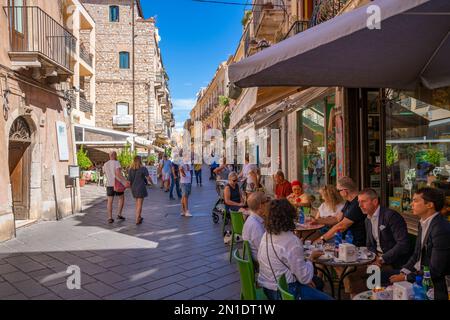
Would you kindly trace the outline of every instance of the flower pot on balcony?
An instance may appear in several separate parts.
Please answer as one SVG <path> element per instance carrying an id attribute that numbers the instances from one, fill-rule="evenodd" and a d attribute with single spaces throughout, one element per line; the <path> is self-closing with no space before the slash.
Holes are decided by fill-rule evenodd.
<path id="1" fill-rule="evenodd" d="M 83 178 L 79 180 L 80 184 L 80 187 L 84 187 L 86 183 L 86 180 Z"/>

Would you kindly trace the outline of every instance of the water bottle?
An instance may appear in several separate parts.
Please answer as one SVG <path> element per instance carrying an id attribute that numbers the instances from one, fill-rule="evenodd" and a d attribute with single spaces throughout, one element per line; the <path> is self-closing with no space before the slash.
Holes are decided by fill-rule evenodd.
<path id="1" fill-rule="evenodd" d="M 335 240 L 334 238 L 335 244 L 335 256 L 338 257 L 339 255 L 339 246 L 342 242 L 342 235 L 340 231 L 337 231 L 335 235 Z"/>
<path id="2" fill-rule="evenodd" d="M 351 244 L 353 243 L 353 236 L 350 230 L 348 230 L 345 237 L 345 242 Z"/>
<path id="3" fill-rule="evenodd" d="M 422 282 L 422 277 L 420 276 L 416 276 L 416 280 L 414 284 L 413 285 L 414 300 L 427 300 L 427 299 L 424 288 L 423 289 Z"/>
<path id="4" fill-rule="evenodd" d="M 429 301 L 430 300 L 434 300 L 434 287 L 432 282 L 430 270 L 428 266 L 424 266 L 424 274 L 422 283 L 424 290 L 425 293 Z"/>
<path id="5" fill-rule="evenodd" d="M 299 210 L 299 222 L 300 224 L 304 224 L 305 222 L 305 217 L 303 209 L 303 207 L 300 207 Z"/>

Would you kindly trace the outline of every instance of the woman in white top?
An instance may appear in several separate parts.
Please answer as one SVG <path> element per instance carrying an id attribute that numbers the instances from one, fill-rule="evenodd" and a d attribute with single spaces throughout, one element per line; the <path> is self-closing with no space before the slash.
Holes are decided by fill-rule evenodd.
<path id="1" fill-rule="evenodd" d="M 270 300 L 279 300 L 280 296 L 277 290 L 277 283 L 280 277 L 284 274 L 287 280 L 289 292 L 294 295 L 296 299 L 309 300 L 329 300 L 332 298 L 314 287 L 319 287 L 319 279 L 314 276 L 314 268 L 312 262 L 305 260 L 302 241 L 294 234 L 295 226 L 294 221 L 297 215 L 295 208 L 285 199 L 271 201 L 265 218 L 265 225 L 266 231 L 262 238 L 258 253 L 259 270 L 258 283 L 263 288 L 265 293 Z M 321 252 L 313 252 L 310 259 L 315 259 L 323 253 Z"/>
<path id="2" fill-rule="evenodd" d="M 319 190 L 321 196 L 324 201 L 319 208 L 317 213 L 315 217 L 314 222 L 320 224 L 324 224 L 327 226 L 332 226 L 336 224 L 342 220 L 342 210 L 345 204 L 345 202 L 340 195 L 335 186 L 331 185 L 326 185 Z"/>

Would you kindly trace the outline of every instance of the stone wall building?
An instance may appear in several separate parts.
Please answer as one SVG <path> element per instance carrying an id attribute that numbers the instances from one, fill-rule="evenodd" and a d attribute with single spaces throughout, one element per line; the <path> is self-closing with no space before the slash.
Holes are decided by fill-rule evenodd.
<path id="1" fill-rule="evenodd" d="M 171 110 L 170 95 L 167 85 L 167 77 L 163 68 L 158 43 L 160 41 L 154 18 L 144 19 L 140 1 L 135 1 L 132 9 L 130 0 L 83 0 L 83 4 L 96 22 L 96 127 L 120 131 L 137 135 L 142 143 L 137 143 L 142 152 L 151 149 L 157 141 L 160 133 L 162 142 L 169 143 L 170 130 L 175 124 Z"/>
<path id="2" fill-rule="evenodd" d="M 80 21 L 80 15 L 84 16 L 83 20 L 90 20 L 78 0 L 64 1 L 31 0 L 17 1 L 1 0 L 0 5 L 3 9 L 0 14 L 0 94 L 0 162 L 7 164 L 0 167 L 0 242 L 14 237 L 16 228 L 38 220 L 54 220 L 66 216 L 79 209 L 80 202 L 78 189 L 74 195 L 73 190 L 67 183 L 68 167 L 76 163 L 70 112 L 72 106 L 68 97 L 70 90 L 70 80 L 75 74 L 75 68 L 80 62 L 80 42 L 76 35 L 86 25 L 73 23 L 74 19 Z M 46 29 L 38 28 L 38 25 L 52 26 Z"/>
<path id="3" fill-rule="evenodd" d="M 192 139 L 198 134 L 194 128 L 196 122 L 201 122 L 202 139 L 205 139 L 205 133 L 210 129 L 219 130 L 222 134 L 227 128 L 225 121 L 226 113 L 229 113 L 228 92 L 228 62 L 226 61 L 219 65 L 213 78 L 207 87 L 200 90 L 197 95 L 197 101 L 190 113 L 190 119 L 189 124 L 185 124 L 190 127 L 189 129 Z M 200 153 L 200 150 L 195 151 Z"/>

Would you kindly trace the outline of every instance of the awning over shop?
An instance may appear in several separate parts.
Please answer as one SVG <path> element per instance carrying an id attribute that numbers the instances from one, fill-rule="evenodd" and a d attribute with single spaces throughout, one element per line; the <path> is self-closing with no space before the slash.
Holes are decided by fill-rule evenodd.
<path id="1" fill-rule="evenodd" d="M 74 124 L 75 131 L 75 141 L 76 145 L 82 145 L 97 148 L 107 148 L 122 147 L 128 144 L 135 146 L 143 147 L 151 150 L 152 149 L 159 152 L 163 152 L 164 150 L 152 144 L 150 140 L 140 137 L 135 134 L 102 128 L 78 124 Z"/>
<path id="2" fill-rule="evenodd" d="M 277 104 L 274 104 L 265 108 L 256 108 L 251 111 L 254 115 L 253 120 L 254 120 L 256 129 L 264 128 L 272 124 L 292 112 L 298 110 L 307 108 L 310 103 L 326 95 L 333 94 L 335 89 L 331 88 L 326 88 L 317 87 L 313 88 L 307 88 L 300 92 L 293 95 Z"/>
<path id="3" fill-rule="evenodd" d="M 414 89 L 420 84 L 430 89 L 450 86 L 450 20 L 450 0 L 376 0 L 367 5 L 338 16 L 264 50 L 229 67 L 230 81 L 240 87 L 299 86 L 329 87 L 333 86 Z M 381 28 L 370 30 L 366 24 L 374 17 L 368 6 L 377 6 L 381 15 Z"/>
<path id="4" fill-rule="evenodd" d="M 302 88 L 288 87 L 272 87 L 268 88 L 251 88 L 243 93 L 243 97 L 239 100 L 237 105 L 233 111 L 231 115 L 230 124 L 230 128 L 234 128 L 245 116 L 250 114 L 275 102 L 285 98 L 302 90 Z"/>

